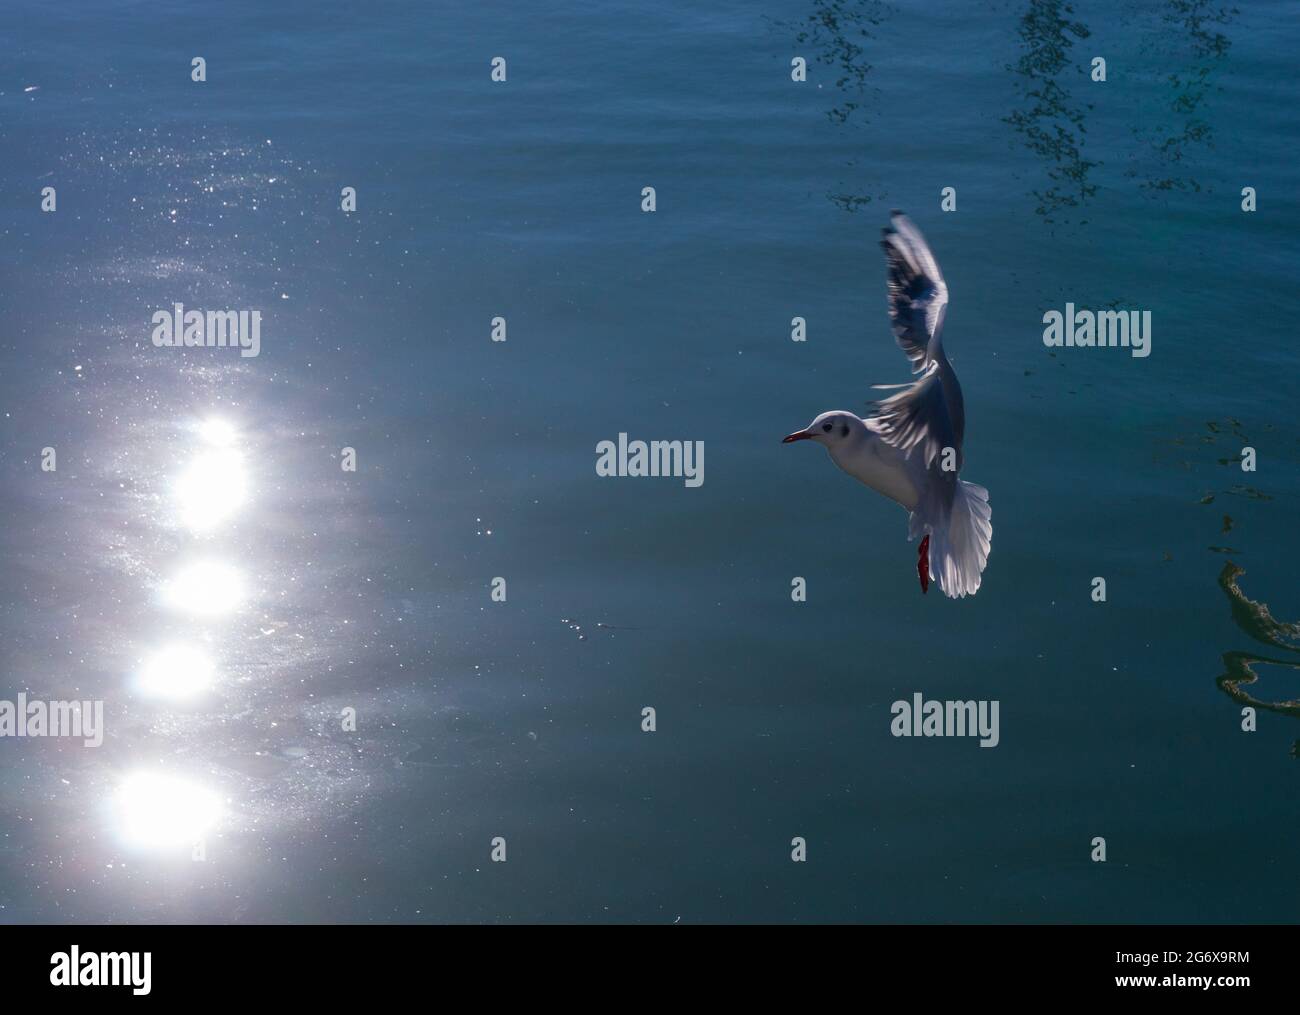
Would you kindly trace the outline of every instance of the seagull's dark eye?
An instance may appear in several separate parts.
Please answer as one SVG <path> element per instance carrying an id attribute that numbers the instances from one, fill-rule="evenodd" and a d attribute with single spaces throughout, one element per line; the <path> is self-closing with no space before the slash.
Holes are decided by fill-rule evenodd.
<path id="1" fill-rule="evenodd" d="M 828 422 L 824 424 L 822 428 L 823 432 L 829 433 L 832 429 L 832 423 Z"/>

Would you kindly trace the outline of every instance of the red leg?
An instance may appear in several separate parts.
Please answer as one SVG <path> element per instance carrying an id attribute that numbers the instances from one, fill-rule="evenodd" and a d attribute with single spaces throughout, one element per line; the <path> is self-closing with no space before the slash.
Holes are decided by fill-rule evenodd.
<path id="1" fill-rule="evenodd" d="M 928 533 L 920 543 L 917 569 L 923 594 L 927 593 L 930 578 L 929 573 L 929 558 L 928 554 L 930 538 Z"/>

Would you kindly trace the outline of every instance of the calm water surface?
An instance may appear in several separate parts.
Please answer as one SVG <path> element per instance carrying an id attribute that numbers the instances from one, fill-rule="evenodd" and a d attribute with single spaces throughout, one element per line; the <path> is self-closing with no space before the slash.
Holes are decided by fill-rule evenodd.
<path id="1" fill-rule="evenodd" d="M 1284 921 L 1296 918 L 1300 716 L 1295 299 L 1298 4 L 1012 2 L 456 5 L 14 3 L 0 28 L 0 562 L 0 696 L 105 700 L 104 746 L 52 739 L 0 739 L 0 921 L 868 921 Z M 966 476 L 991 490 L 996 534 L 984 586 L 972 601 L 919 596 L 903 513 L 782 436 L 827 408 L 865 409 L 871 385 L 907 379 L 887 326 L 878 233 L 892 206 L 908 209 L 934 245 L 952 291 L 945 340 L 966 392 Z M 181 778 L 216 802 L 205 859 L 123 837 L 121 788 L 141 771 Z M 150 315 L 178 301 L 195 308 L 263 308 L 261 356 L 152 347 Z M 889 706 L 913 694 L 1001 701 L 1001 744 L 892 738 Z M 599 480 L 593 447 L 618 435 L 705 441 L 706 482 Z M 1043 346 L 1041 317 L 1065 305 L 1152 311 L 1153 355 Z M 232 426 L 247 496 L 219 520 L 203 512 L 230 492 L 223 478 L 186 508 L 174 482 L 209 445 L 196 424 L 216 416 Z M 205 556 L 231 567 L 244 584 L 238 609 L 199 619 L 166 604 L 178 568 Z M 158 700 L 136 682 L 153 651 L 182 640 L 214 663 L 211 687 L 187 700 Z M 1240 731 L 1243 704 L 1259 708 L 1258 732 Z M 358 188 L 357 213 L 337 210 L 343 186 Z M 809 862 L 790 863 L 791 837 L 807 838 Z M 492 577 L 508 578 L 508 603 L 488 600 Z M 494 316 L 508 318 L 508 342 L 487 340 Z M 493 836 L 508 840 L 507 864 L 488 861 Z M 658 212 L 640 213 L 641 187 L 656 187 Z M 806 344 L 788 340 L 792 316 L 808 320 Z M 808 603 L 789 601 L 794 575 L 808 579 Z M 57 213 L 39 212 L 43 186 L 57 187 Z M 1089 862 L 1092 837 L 1107 838 L 1108 862 Z M 508 58 L 508 82 L 488 80 L 495 55 Z M 941 188 L 956 188 L 957 213 L 939 212 Z M 340 448 L 357 449 L 357 473 L 339 470 Z M 790 82 L 790 59 L 803 55 L 809 81 Z M 1092 577 L 1107 578 L 1108 602 L 1090 601 Z M 207 83 L 189 81 L 194 55 L 207 59 Z M 657 708 L 658 732 L 639 731 L 645 705 Z M 1240 211 L 1243 186 L 1256 187 L 1259 211 Z M 1105 83 L 1088 79 L 1093 56 L 1107 59 Z"/>

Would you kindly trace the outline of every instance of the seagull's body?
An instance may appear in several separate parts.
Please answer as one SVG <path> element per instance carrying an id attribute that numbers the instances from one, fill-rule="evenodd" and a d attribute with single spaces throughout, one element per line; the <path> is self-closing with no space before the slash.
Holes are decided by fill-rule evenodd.
<path id="1" fill-rule="evenodd" d="M 824 444 L 837 467 L 909 510 L 909 539 L 922 537 L 918 567 L 923 593 L 933 579 L 950 598 L 976 593 L 989 553 L 992 529 L 987 490 L 958 477 L 963 462 L 964 406 L 960 386 L 943 349 L 941 334 L 948 298 L 946 285 L 931 251 L 919 231 L 901 212 L 895 211 L 881 241 L 887 257 L 889 309 L 895 337 L 919 377 L 876 405 L 876 413 L 864 419 L 842 409 L 820 414 L 806 429 L 786 436 L 785 442 L 808 439 Z"/>
<path id="2" fill-rule="evenodd" d="M 872 420 L 855 417 L 848 422 L 851 428 L 850 436 L 828 447 L 829 455 L 836 465 L 849 475 L 909 510 L 914 509 L 920 498 L 920 491 L 924 484 L 924 469 L 917 469 L 918 460 L 909 459 L 906 454 L 891 445 L 877 432 L 872 429 Z"/>

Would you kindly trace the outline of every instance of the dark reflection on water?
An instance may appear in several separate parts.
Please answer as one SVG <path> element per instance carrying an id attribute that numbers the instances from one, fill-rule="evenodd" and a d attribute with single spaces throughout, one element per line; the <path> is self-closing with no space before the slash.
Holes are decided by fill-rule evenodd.
<path id="1" fill-rule="evenodd" d="M 1102 163 L 1084 157 L 1085 114 L 1092 106 L 1075 99 L 1066 83 L 1072 79 L 1087 81 L 1070 57 L 1074 43 L 1091 37 L 1088 27 L 1074 16 L 1073 6 L 1060 0 L 1032 0 L 1017 26 L 1022 55 L 1007 68 L 1019 77 L 1020 107 L 1002 119 L 1021 136 L 1026 147 L 1043 160 L 1050 185 L 1030 191 L 1038 202 L 1036 212 L 1050 222 L 1063 219 L 1097 193 L 1097 186 L 1089 180 L 1089 173 Z"/>
<path id="2" fill-rule="evenodd" d="M 1146 176 L 1139 185 L 1146 191 L 1202 191 L 1202 185 L 1192 174 L 1194 166 L 1191 160 L 1196 148 L 1213 146 L 1213 128 L 1204 115 L 1207 97 L 1215 90 L 1213 80 L 1232 44 L 1219 28 L 1230 24 L 1238 12 L 1237 8 L 1218 5 L 1210 0 L 1169 0 L 1148 32 L 1142 55 L 1160 67 L 1160 79 L 1166 90 L 1151 123 L 1134 127 L 1133 132 L 1153 162 L 1149 167 L 1131 169 L 1128 176 Z"/>
<path id="3" fill-rule="evenodd" d="M 1300 716 L 1300 697 L 1271 701 L 1259 698 L 1243 689 L 1256 683 L 1259 677 L 1254 668 L 1258 664 L 1274 665 L 1300 671 L 1300 623 L 1280 621 L 1273 617 L 1267 604 L 1248 599 L 1237 581 L 1245 573 L 1244 569 L 1228 560 L 1219 574 L 1218 583 L 1228 599 L 1234 621 L 1250 637 L 1258 642 L 1298 654 L 1290 658 L 1277 658 L 1244 651 L 1232 651 L 1222 654 L 1225 672 L 1217 678 L 1218 687 L 1241 705 L 1294 716 Z"/>
<path id="4" fill-rule="evenodd" d="M 1222 653 L 1223 672 L 1215 678 L 1218 688 L 1240 705 L 1300 718 L 1300 695 L 1259 697 L 1260 665 L 1283 668 L 1276 676 L 1287 678 L 1286 670 L 1300 671 L 1300 622 L 1276 619 L 1266 603 L 1249 598 L 1239 583 L 1246 570 L 1229 558 L 1218 572 L 1217 583 L 1227 599 L 1233 621 L 1251 640 L 1282 652 L 1274 654 L 1235 650 Z M 1242 459 L 1235 450 L 1256 444 L 1247 433 L 1247 425 L 1233 416 L 1205 422 L 1205 431 L 1179 435 L 1166 443 L 1173 452 L 1172 458 L 1160 453 L 1153 460 L 1185 471 L 1227 469 L 1235 476 L 1240 474 Z M 1209 545 L 1204 548 L 1212 553 L 1237 555 L 1254 551 L 1251 532 L 1269 528 L 1268 513 L 1276 495 L 1247 485 L 1218 483 L 1195 502 L 1202 507 L 1219 503 L 1226 508 L 1231 502 L 1231 515 L 1218 508 L 1212 510 L 1210 522 L 1219 535 L 1232 533 L 1232 545 Z M 1267 443 L 1280 453 L 1285 446 L 1274 424 L 1256 421 L 1249 424 L 1249 431 L 1268 433 Z M 1276 561 L 1279 555 L 1272 551 L 1262 559 Z"/>
<path id="5" fill-rule="evenodd" d="M 889 6 L 876 0 L 814 0 L 812 12 L 804 20 L 793 25 L 796 41 L 802 46 L 812 47 L 815 62 L 833 69 L 837 74 L 834 84 L 845 95 L 842 100 L 827 110 L 826 114 L 832 122 L 840 125 L 865 123 L 868 117 L 865 105 L 870 92 L 867 82 L 874 66 L 867 57 L 867 44 L 877 39 L 877 30 L 893 12 Z M 848 211 L 855 211 L 873 200 L 871 195 L 840 190 L 827 195 L 832 201 Z"/>
<path id="6" fill-rule="evenodd" d="M 844 123 L 858 115 L 867 92 L 867 80 L 873 68 L 866 56 L 865 43 L 875 38 L 875 31 L 890 14 L 889 8 L 876 0 L 814 0 L 814 11 L 806 19 L 796 34 L 797 42 L 818 49 L 817 62 L 835 69 L 839 75 L 834 84 L 850 97 L 828 111 L 827 115 L 833 122 Z"/>
<path id="7" fill-rule="evenodd" d="M 1036 213 L 1049 223 L 1075 222 L 1102 188 L 1103 152 L 1109 152 L 1115 163 L 1129 162 L 1123 176 L 1147 193 L 1202 191 L 1197 157 L 1213 147 L 1214 131 L 1208 116 L 1210 98 L 1232 42 L 1222 29 L 1233 23 L 1239 10 L 1207 0 L 1173 0 L 1149 10 L 1116 13 L 1125 35 L 1136 39 L 1131 55 L 1109 43 L 1103 52 L 1079 52 L 1078 45 L 1094 35 L 1073 4 L 1060 0 L 1030 0 L 1013 20 L 1012 37 L 1020 55 L 1004 68 L 1012 74 L 1017 106 L 1001 119 L 1040 163 L 1047 179 L 1031 187 Z M 870 94 L 876 68 L 869 44 L 881 42 L 881 27 L 894 16 L 896 10 L 876 0 L 815 0 L 811 12 L 801 21 L 786 25 L 800 45 L 812 48 L 815 61 L 836 71 L 835 86 L 843 95 L 825 114 L 835 124 L 865 126 L 871 118 Z M 1137 148 L 1119 136 L 1089 138 L 1088 122 L 1095 105 L 1081 98 L 1081 89 L 1118 87 L 1135 100 L 1128 128 Z M 1092 56 L 1107 55 L 1110 73 L 1125 65 L 1125 82 L 1094 83 L 1090 78 Z M 829 194 L 830 199 L 851 212 L 874 200 L 860 183 L 843 192 Z M 924 24 L 918 20 L 907 35 L 924 34 Z"/>

